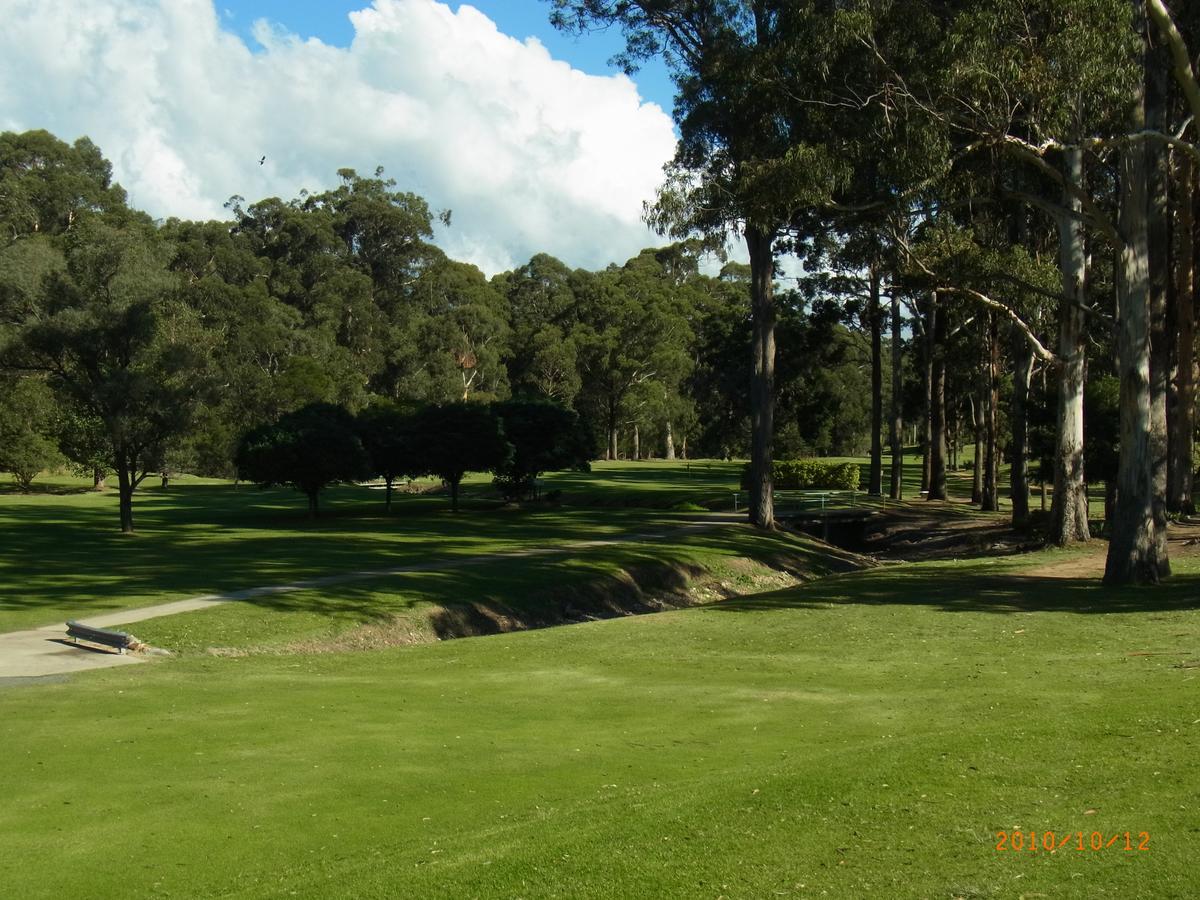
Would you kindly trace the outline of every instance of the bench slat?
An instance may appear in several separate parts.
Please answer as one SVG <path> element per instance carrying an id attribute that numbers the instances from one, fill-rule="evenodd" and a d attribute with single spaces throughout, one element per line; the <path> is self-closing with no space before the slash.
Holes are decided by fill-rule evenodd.
<path id="1" fill-rule="evenodd" d="M 128 633 L 96 628 L 72 620 L 67 622 L 67 632 L 68 636 L 123 649 L 129 646 L 131 641 Z"/>

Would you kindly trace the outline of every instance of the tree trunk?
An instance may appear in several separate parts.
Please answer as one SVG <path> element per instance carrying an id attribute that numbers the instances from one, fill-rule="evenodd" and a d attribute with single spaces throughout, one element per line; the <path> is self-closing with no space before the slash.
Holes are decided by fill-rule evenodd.
<path id="1" fill-rule="evenodd" d="M 974 447 L 972 491 L 971 503 L 982 505 L 983 491 L 983 456 L 984 434 L 983 426 L 984 416 L 983 407 L 984 403 L 982 393 L 977 404 L 973 396 L 968 396 L 972 418 Z"/>
<path id="2" fill-rule="evenodd" d="M 945 375 L 946 370 L 944 350 L 947 314 L 944 310 L 937 310 L 937 292 L 931 296 L 930 316 L 932 320 L 934 337 L 932 351 L 933 369 L 931 383 L 930 452 L 930 477 L 927 500 L 947 500 L 946 462 L 946 430 Z"/>
<path id="3" fill-rule="evenodd" d="M 609 442 L 607 458 L 615 462 L 618 458 L 618 441 L 619 437 L 618 430 L 614 427 L 609 427 Z"/>
<path id="4" fill-rule="evenodd" d="M 923 371 L 925 400 L 922 442 L 922 464 L 921 491 L 926 492 L 930 489 L 932 454 L 933 382 L 935 327 L 936 312 L 933 297 L 928 297 L 926 301 L 925 321 L 924 325 L 925 335 L 925 350 Z"/>
<path id="5" fill-rule="evenodd" d="M 998 471 L 999 467 L 998 450 L 999 354 L 998 324 L 994 313 L 989 313 L 987 319 L 987 334 L 988 356 L 985 416 L 985 446 L 983 484 L 981 499 L 981 509 L 988 511 L 999 511 Z"/>
<path id="6" fill-rule="evenodd" d="M 93 490 L 101 491 L 106 488 L 106 475 L 104 470 L 99 468 L 93 468 Z"/>
<path id="7" fill-rule="evenodd" d="M 684 460 L 688 459 L 687 438 L 685 436 L 681 443 L 681 455 Z"/>
<path id="8" fill-rule="evenodd" d="M 1012 440 L 1010 477 L 1012 509 L 1012 522 L 1015 527 L 1022 527 L 1028 522 L 1030 511 L 1029 497 L 1030 493 L 1028 474 L 1028 401 L 1034 364 L 1034 354 L 1032 348 L 1022 334 L 1014 328 L 1012 332 L 1014 363 L 1013 396 L 1011 415 Z"/>
<path id="9" fill-rule="evenodd" d="M 1175 287 L 1173 308 L 1176 340 L 1175 369 L 1173 400 L 1169 409 L 1169 461 L 1167 507 L 1170 512 L 1191 515 L 1195 513 L 1193 498 L 1193 440 L 1195 421 L 1195 269 L 1196 252 L 1194 202 L 1196 187 L 1196 169 L 1190 157 L 1180 154 L 1177 182 L 1180 186 L 1176 229 L 1175 256 Z"/>
<path id="10" fill-rule="evenodd" d="M 675 447 L 673 437 L 672 424 L 669 419 L 666 423 L 665 460 L 676 460 Z"/>
<path id="11" fill-rule="evenodd" d="M 1167 336 L 1167 296 L 1170 278 L 1170 228 L 1168 201 L 1169 179 L 1166 147 L 1158 141 L 1148 141 L 1144 149 L 1147 165 L 1148 234 L 1150 341 L 1150 447 L 1155 551 L 1160 578 L 1170 576 L 1167 536 L 1168 428 L 1167 419 L 1167 400 L 1174 335 Z M 1169 62 L 1160 47 L 1151 51 L 1147 67 L 1146 126 L 1164 133 L 1168 130 Z"/>
<path id="12" fill-rule="evenodd" d="M 1058 221 L 1059 244 L 1063 291 L 1059 312 L 1059 335 L 1057 384 L 1058 390 L 1056 445 L 1054 456 L 1054 490 L 1048 534 L 1048 542 L 1061 546 L 1089 540 L 1087 500 L 1084 492 L 1083 417 L 1083 400 L 1086 371 L 1086 262 L 1083 227 L 1077 216 L 1081 210 L 1081 202 L 1068 190 L 1064 195 L 1064 204 L 1077 215 L 1062 215 Z M 1070 148 L 1064 152 L 1064 175 L 1069 184 L 1081 185 L 1083 178 L 1083 155 L 1079 148 Z"/>
<path id="13" fill-rule="evenodd" d="M 640 433 L 639 426 L 634 425 L 632 438 L 633 442 L 633 458 L 636 462 L 641 459 L 640 452 Z"/>
<path id="14" fill-rule="evenodd" d="M 891 297 L 891 362 L 892 406 L 890 443 L 891 455 L 890 489 L 889 496 L 893 499 L 903 499 L 903 417 L 902 406 L 903 380 L 901 352 L 902 336 L 902 324 L 899 295 L 894 290 Z"/>
<path id="15" fill-rule="evenodd" d="M 132 534 L 134 530 L 132 499 L 135 487 L 131 463 L 127 461 L 123 453 L 117 453 L 117 470 L 119 490 L 119 507 L 120 527 L 122 534 Z"/>
<path id="16" fill-rule="evenodd" d="M 752 435 L 749 520 L 760 528 L 769 529 L 774 527 L 772 464 L 776 311 L 772 295 L 774 264 L 773 245 L 776 233 L 762 231 L 748 225 L 745 234 L 751 265 L 752 339 L 753 364 L 751 390 Z"/>
<path id="17" fill-rule="evenodd" d="M 385 480 L 386 487 L 385 492 L 385 512 L 390 514 L 392 506 L 393 486 L 394 479 L 391 477 L 386 477 Z"/>
<path id="18" fill-rule="evenodd" d="M 461 477 L 448 479 L 448 484 L 450 488 L 452 505 L 452 512 L 458 513 L 459 507 L 459 490 L 461 481 Z"/>
<path id="19" fill-rule="evenodd" d="M 1119 166 L 1120 194 L 1119 229 L 1124 243 L 1118 257 L 1117 287 L 1118 305 L 1118 360 L 1120 379 L 1120 448 L 1116 504 L 1104 578 L 1105 584 L 1157 583 L 1166 560 L 1159 560 L 1154 509 L 1155 494 L 1151 434 L 1150 341 L 1150 272 L 1148 224 L 1149 199 L 1147 195 L 1149 168 L 1145 141 L 1128 143 L 1121 149 Z M 1134 132 L 1144 129 L 1144 84 L 1134 90 L 1135 95 L 1130 124 Z"/>
<path id="20" fill-rule="evenodd" d="M 883 447 L 882 443 L 883 421 L 882 366 L 882 313 L 880 301 L 880 274 L 878 265 L 873 263 L 870 268 L 870 291 L 868 315 L 871 341 L 871 443 L 868 488 L 868 494 L 872 496 L 882 496 Z"/>

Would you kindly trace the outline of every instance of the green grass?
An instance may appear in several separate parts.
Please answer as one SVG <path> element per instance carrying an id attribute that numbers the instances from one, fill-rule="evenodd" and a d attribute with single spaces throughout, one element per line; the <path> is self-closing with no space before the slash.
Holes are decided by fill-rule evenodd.
<path id="1" fill-rule="evenodd" d="M 1194 897 L 1200 787 L 1191 770 L 1200 742 L 1195 701 L 1200 669 L 1178 667 L 1200 655 L 1195 568 L 1158 590 L 1103 591 L 1090 582 L 1028 578 L 1022 568 L 1057 558 L 1040 554 L 1027 559 L 889 567 L 834 577 L 807 586 L 690 610 L 394 650 L 308 656 L 192 657 L 0 692 L 6 751 L 0 755 L 0 886 L 6 896 L 683 897 L 1095 897 Z M 1150 852 L 997 853 L 995 831 L 1150 832 Z"/>
<path id="2" fill-rule="evenodd" d="M 218 483 L 178 483 L 165 491 L 152 486 L 135 497 L 136 535 L 123 537 L 116 529 L 117 502 L 114 493 L 96 494 L 65 481 L 30 495 L 4 493 L 0 500 L 0 631 L 43 625 L 69 617 L 133 608 L 193 595 L 290 582 L 302 578 L 545 546 L 548 540 L 564 543 L 668 529 L 695 516 L 662 510 L 541 506 L 501 509 L 493 501 L 469 501 L 461 513 L 451 514 L 445 496 L 401 496 L 391 515 L 384 515 L 382 492 L 354 486 L 335 487 L 325 493 L 321 518 L 306 520 L 301 496 L 294 492 Z"/>
<path id="3" fill-rule="evenodd" d="M 784 557 L 817 574 L 832 564 L 810 541 L 731 526 L 705 532 L 669 532 L 697 514 L 679 512 L 736 482 L 736 463 L 699 470 L 653 461 L 548 478 L 564 491 L 564 507 L 501 509 L 482 498 L 454 517 L 441 497 L 404 497 L 386 518 L 377 492 L 350 487 L 330 491 L 323 519 L 309 523 L 295 494 L 192 482 L 138 496 L 139 535 L 115 535 L 115 500 L 60 481 L 48 492 L 0 497 L 0 629 L 206 592 L 618 535 L 664 532 L 657 539 L 294 591 L 134 625 L 138 636 L 180 652 L 174 658 L 36 683 L 1 683 L 0 896 L 5 897 L 924 897 L 1194 897 L 1200 787 L 1192 767 L 1200 746 L 1200 573 L 1195 556 L 1172 560 L 1177 575 L 1162 588 L 1107 590 L 1093 580 L 1036 578 L 1031 567 L 1072 561 L 1080 551 L 880 567 L 686 610 L 486 637 L 346 652 L 300 653 L 296 649 L 349 645 L 374 626 L 430 637 L 429 610 L 466 601 L 532 617 L 621 572 L 708 571 L 730 581 L 748 577 L 734 559 Z M 1150 833 L 1150 852 L 996 852 L 996 831 Z M 216 657 L 202 652 L 211 646 L 265 652 Z"/>

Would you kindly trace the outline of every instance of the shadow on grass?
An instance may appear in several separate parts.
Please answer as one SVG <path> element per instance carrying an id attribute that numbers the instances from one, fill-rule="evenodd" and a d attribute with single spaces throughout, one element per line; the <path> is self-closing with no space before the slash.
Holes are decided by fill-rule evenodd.
<path id="1" fill-rule="evenodd" d="M 713 608 L 730 613 L 785 609 L 828 609 L 831 605 L 926 606 L 945 612 L 962 612 L 1006 614 L 1037 612 L 1062 612 L 1088 614 L 1168 612 L 1200 609 L 1200 575 L 1178 575 L 1159 586 L 1108 588 L 1095 579 L 1031 577 L 1027 575 L 954 571 L 937 567 L 894 570 L 890 567 L 866 573 L 852 574 L 809 587 L 777 591 L 726 601 Z"/>
<path id="2" fill-rule="evenodd" d="M 129 538 L 116 531 L 116 496 L 97 495 L 76 501 L 47 496 L 17 498 L 0 507 L 0 613 L 25 614 L 47 609 L 46 622 L 57 618 L 52 609 L 89 613 L 157 601 L 181 594 L 197 594 L 292 582 L 320 575 L 382 569 L 428 561 L 613 536 L 621 531 L 664 527 L 643 514 L 584 510 L 471 508 L 452 514 L 444 498 L 404 497 L 390 515 L 384 513 L 382 495 L 353 486 L 330 491 L 324 516 L 309 521 L 297 493 L 220 485 L 145 490 L 135 500 L 138 533 Z M 26 620 L 5 623 L 12 628 L 45 623 Z"/>

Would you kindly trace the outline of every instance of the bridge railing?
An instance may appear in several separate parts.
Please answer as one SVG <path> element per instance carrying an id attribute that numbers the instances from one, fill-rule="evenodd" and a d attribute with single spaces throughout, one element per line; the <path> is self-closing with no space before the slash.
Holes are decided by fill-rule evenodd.
<path id="1" fill-rule="evenodd" d="M 862 510 L 879 509 L 887 504 L 886 497 L 871 496 L 859 490 L 776 490 L 774 494 L 775 512 L 784 514 L 809 512 L 819 514 L 832 511 L 853 509 Z M 732 491 L 733 511 L 740 512 L 748 508 L 750 494 L 746 491 Z"/>

